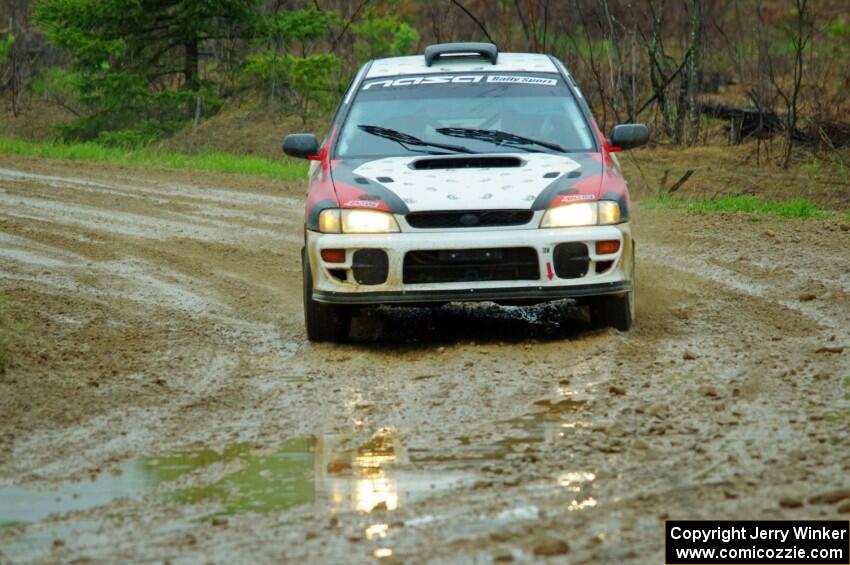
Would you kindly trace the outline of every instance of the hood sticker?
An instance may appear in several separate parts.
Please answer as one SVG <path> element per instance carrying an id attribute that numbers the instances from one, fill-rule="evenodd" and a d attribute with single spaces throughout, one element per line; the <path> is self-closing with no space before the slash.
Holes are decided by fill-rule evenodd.
<path id="1" fill-rule="evenodd" d="M 563 203 L 584 200 L 593 200 L 597 197 L 593 194 L 569 194 L 565 195 L 559 195 L 559 202 Z"/>
<path id="2" fill-rule="evenodd" d="M 344 203 L 344 207 L 363 207 L 376 208 L 381 204 L 377 201 L 363 200 L 351 200 Z"/>

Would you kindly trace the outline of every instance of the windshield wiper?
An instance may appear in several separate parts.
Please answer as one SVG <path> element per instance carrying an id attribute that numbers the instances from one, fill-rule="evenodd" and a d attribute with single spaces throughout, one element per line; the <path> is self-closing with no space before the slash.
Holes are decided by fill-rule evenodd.
<path id="1" fill-rule="evenodd" d="M 393 141 L 397 142 L 410 151 L 417 151 L 406 146 L 433 147 L 459 153 L 466 153 L 471 154 L 475 152 L 467 148 L 457 145 L 436 143 L 422 140 L 414 136 L 392 129 L 374 125 L 359 124 L 357 127 L 367 133 Z"/>
<path id="2" fill-rule="evenodd" d="M 568 151 L 558 144 L 521 136 L 512 133 L 496 130 L 450 127 L 438 128 L 437 132 L 447 136 L 473 139 L 492 143 L 501 146 L 507 146 L 519 148 L 529 145 L 535 145 L 553 150 L 558 152 L 567 153 Z"/>

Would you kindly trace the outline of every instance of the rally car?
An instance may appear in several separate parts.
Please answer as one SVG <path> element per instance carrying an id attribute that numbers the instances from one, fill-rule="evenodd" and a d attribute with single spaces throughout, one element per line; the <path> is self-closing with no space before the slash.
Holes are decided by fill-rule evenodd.
<path id="1" fill-rule="evenodd" d="M 629 330 L 634 318 L 634 246 L 630 226 L 630 202 L 626 184 L 614 153 L 646 143 L 650 132 L 643 124 L 616 125 L 607 139 L 600 131 L 576 82 L 561 62 L 548 54 L 500 53 L 492 43 L 455 43 L 428 46 L 423 55 L 373 60 L 360 68 L 339 104 L 325 140 L 320 144 L 314 134 L 289 134 L 282 143 L 285 154 L 310 160 L 303 258 L 304 313 L 308 338 L 313 341 L 340 341 L 347 338 L 353 313 L 360 307 L 380 305 L 438 305 L 459 301 L 490 301 L 500 304 L 524 305 L 571 298 L 587 308 L 591 325 Z"/>

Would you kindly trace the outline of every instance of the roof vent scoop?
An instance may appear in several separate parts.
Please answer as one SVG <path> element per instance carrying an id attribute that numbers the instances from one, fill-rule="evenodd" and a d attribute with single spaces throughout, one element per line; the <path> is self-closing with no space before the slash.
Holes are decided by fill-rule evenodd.
<path id="1" fill-rule="evenodd" d="M 457 43 L 447 43 L 431 45 L 425 48 L 424 55 L 426 66 L 430 67 L 438 58 L 454 58 L 466 56 L 473 56 L 482 57 L 489 60 L 493 65 L 497 65 L 498 49 L 493 43 L 458 42 Z"/>

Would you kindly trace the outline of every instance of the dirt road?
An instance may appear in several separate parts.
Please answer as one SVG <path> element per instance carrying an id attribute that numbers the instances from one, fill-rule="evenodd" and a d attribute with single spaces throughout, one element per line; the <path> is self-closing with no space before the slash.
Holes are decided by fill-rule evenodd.
<path id="1" fill-rule="evenodd" d="M 471 560 L 565 558 L 574 563 L 662 563 L 664 519 L 849 518 L 850 498 L 814 496 L 850 487 L 850 237 L 835 220 L 808 222 L 637 209 L 638 315 L 633 332 L 585 331 L 576 312 L 572 323 L 559 323 L 570 308 L 446 307 L 437 311 L 377 311 L 356 321 L 354 343 L 342 346 L 307 344 L 302 325 L 299 257 L 302 187 L 242 177 L 0 157 L 0 287 L 20 325 L 12 365 L 0 379 L 0 562 L 157 560 L 229 562 L 246 554 L 259 561 Z"/>

